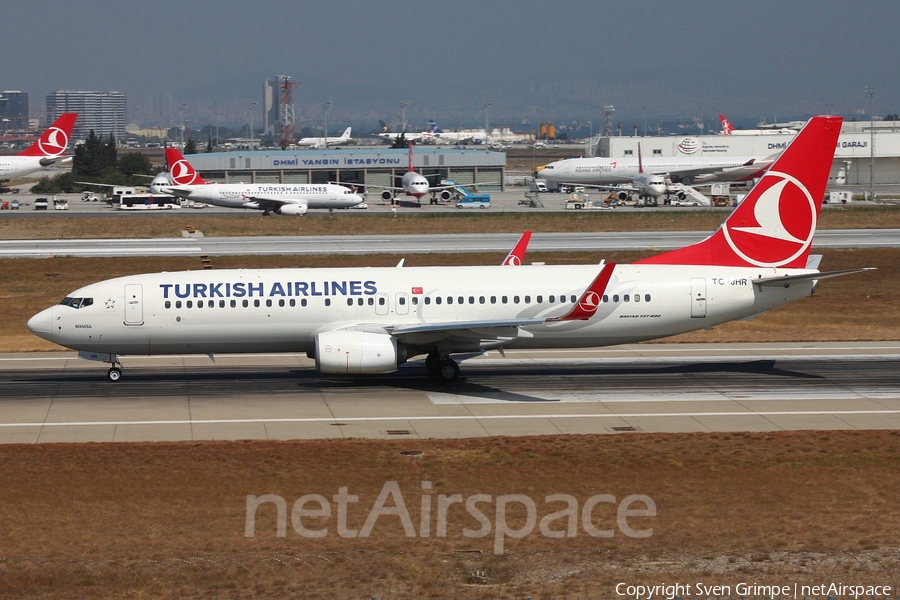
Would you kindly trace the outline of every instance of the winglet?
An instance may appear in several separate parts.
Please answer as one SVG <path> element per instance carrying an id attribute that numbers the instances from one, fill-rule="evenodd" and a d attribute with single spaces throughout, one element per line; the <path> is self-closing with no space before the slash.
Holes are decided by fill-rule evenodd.
<path id="1" fill-rule="evenodd" d="M 19 154 L 19 156 L 36 156 L 54 158 L 61 156 L 66 152 L 77 117 L 77 113 L 64 113 L 49 127 L 41 135 L 31 146 Z"/>
<path id="2" fill-rule="evenodd" d="M 524 256 L 532 234 L 532 231 L 525 231 L 519 239 L 513 248 L 506 257 L 501 264 L 503 266 L 520 266 L 523 262 Z"/>
<path id="3" fill-rule="evenodd" d="M 577 303 L 570 312 L 561 317 L 548 319 L 548 321 L 588 320 L 595 314 L 600 305 L 603 294 L 606 290 L 616 265 L 615 263 L 604 263 L 600 272 L 592 283 L 582 295 Z"/>

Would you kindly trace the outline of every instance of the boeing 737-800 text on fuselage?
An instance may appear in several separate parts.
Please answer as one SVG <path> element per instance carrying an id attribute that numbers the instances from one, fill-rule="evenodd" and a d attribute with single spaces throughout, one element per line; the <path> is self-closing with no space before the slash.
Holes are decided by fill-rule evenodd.
<path id="1" fill-rule="evenodd" d="M 812 294 L 821 279 L 850 272 L 819 273 L 818 258 L 809 254 L 841 124 L 841 117 L 814 117 L 717 231 L 700 243 L 628 264 L 432 267 L 353 268 L 207 270 L 136 275 L 98 282 L 72 292 L 58 304 L 44 310 L 28 320 L 28 329 L 43 338 L 79 351 L 80 357 L 112 363 L 108 376 L 114 381 L 122 377 L 119 355 L 307 352 L 321 373 L 354 375 L 392 372 L 411 357 L 425 354 L 427 370 L 448 381 L 457 378 L 460 369 L 452 356 L 494 349 L 597 347 L 661 338 L 752 316 Z"/>
<path id="2" fill-rule="evenodd" d="M 271 212 L 283 215 L 305 215 L 308 209 L 323 209 L 348 208 L 359 205 L 364 199 L 346 186 L 331 184 L 281 184 L 277 183 L 257 184 L 218 184 L 206 182 L 177 149 L 167 148 L 165 153 L 171 185 L 151 185 L 151 191 L 172 195 L 198 202 L 231 208 L 262 210 L 267 214 Z"/>

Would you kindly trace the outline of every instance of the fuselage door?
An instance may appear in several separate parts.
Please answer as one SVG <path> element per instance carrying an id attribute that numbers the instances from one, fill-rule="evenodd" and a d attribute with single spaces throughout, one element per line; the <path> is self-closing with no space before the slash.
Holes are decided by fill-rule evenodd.
<path id="1" fill-rule="evenodd" d="M 396 306 L 395 307 L 396 314 L 400 315 L 404 315 L 408 314 L 409 310 L 409 299 L 408 294 L 404 292 L 396 293 L 395 302 Z"/>
<path id="2" fill-rule="evenodd" d="M 375 311 L 377 315 L 387 315 L 389 311 L 389 297 L 387 293 L 378 293 L 375 298 Z"/>
<path id="3" fill-rule="evenodd" d="M 705 318 L 707 310 L 707 295 L 706 282 L 705 278 L 696 277 L 691 279 L 691 318 Z"/>
<path id="4" fill-rule="evenodd" d="M 124 323 L 127 325 L 142 325 L 144 321 L 143 317 L 142 298 L 142 284 L 127 284 L 125 287 L 125 309 Z"/>

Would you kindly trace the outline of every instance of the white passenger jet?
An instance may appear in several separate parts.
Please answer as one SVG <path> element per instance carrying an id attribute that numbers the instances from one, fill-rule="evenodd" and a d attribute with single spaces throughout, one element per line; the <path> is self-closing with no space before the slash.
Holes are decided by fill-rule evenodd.
<path id="1" fill-rule="evenodd" d="M 26 175 L 54 165 L 70 162 L 72 157 L 65 154 L 78 113 L 63 113 L 29 148 L 13 156 L 0 156 L 0 180 Z"/>
<path id="2" fill-rule="evenodd" d="M 420 202 L 422 197 L 431 192 L 433 198 L 438 195 L 441 200 L 448 201 L 453 197 L 453 190 L 462 187 L 468 187 L 498 185 L 498 183 L 455 184 L 437 185 L 432 186 L 427 177 L 416 172 L 414 166 L 413 145 L 411 141 L 408 146 L 408 171 L 401 177 L 399 186 L 388 186 L 368 184 L 363 187 L 382 188 L 381 197 L 385 202 L 389 201 L 393 203 L 398 195 L 402 194 L 406 196 L 413 197 Z"/>
<path id="3" fill-rule="evenodd" d="M 206 182 L 176 148 L 166 148 L 166 162 L 171 185 L 157 185 L 157 179 L 151 187 L 151 192 L 168 194 L 197 202 L 232 208 L 263 210 L 266 215 L 273 213 L 284 215 L 305 215 L 310 208 L 317 209 L 349 208 L 360 204 L 364 199 L 345 186 L 332 184 L 279 184 L 275 183 L 257 184 L 219 184 Z"/>
<path id="4" fill-rule="evenodd" d="M 474 140 L 474 134 L 466 132 L 445 132 L 438 126 L 434 120 L 429 120 L 428 122 L 431 130 L 428 134 L 426 139 L 435 143 L 452 144 L 457 144 Z"/>
<path id="5" fill-rule="evenodd" d="M 321 148 L 351 144 L 354 140 L 350 137 L 351 133 L 351 127 L 347 127 L 341 136 L 337 137 L 312 137 L 302 138 L 297 141 L 295 145 L 302 147 Z"/>
<path id="6" fill-rule="evenodd" d="M 643 170 L 646 174 L 663 176 L 659 179 L 675 176 L 684 180 L 708 181 L 746 181 L 760 177 L 762 173 L 774 161 L 774 156 L 764 157 L 737 157 L 720 156 L 716 157 L 676 157 L 643 159 L 642 164 Z M 536 177 L 558 182 L 576 185 L 631 183 L 638 175 L 642 167 L 637 158 L 616 158 L 588 157 L 563 159 L 538 168 L 536 172 Z"/>
<path id="7" fill-rule="evenodd" d="M 306 352 L 322 374 L 356 375 L 392 372 L 413 356 L 426 355 L 425 365 L 436 377 L 453 381 L 460 373 L 454 357 L 494 349 L 598 347 L 657 339 L 749 317 L 812 294 L 822 279 L 865 269 L 821 273 L 817 269 L 820 258 L 809 254 L 841 124 L 841 117 L 813 117 L 718 230 L 703 241 L 630 264 L 614 264 L 442 267 L 339 268 L 289 268 L 162 272 L 116 278 L 82 287 L 28 320 L 27 329 L 41 337 L 79 352 L 79 357 L 111 363 L 107 378 L 116 382 L 122 377 L 121 355 Z"/>

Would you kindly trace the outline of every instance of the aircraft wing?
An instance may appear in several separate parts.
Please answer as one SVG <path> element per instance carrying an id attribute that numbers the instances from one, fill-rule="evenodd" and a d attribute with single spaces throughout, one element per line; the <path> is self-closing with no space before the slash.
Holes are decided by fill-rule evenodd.
<path id="1" fill-rule="evenodd" d="M 750 282 L 761 287 L 787 287 L 793 282 L 811 281 L 873 270 L 876 268 L 856 268 L 843 270 L 826 272 L 818 272 L 794 275 L 779 276 L 755 279 Z"/>
<path id="2" fill-rule="evenodd" d="M 268 211 L 275 211 L 286 205 L 305 205 L 306 201 L 300 201 L 282 198 L 253 195 L 248 196 L 246 195 L 242 197 L 249 203 L 255 205 L 260 209 Z"/>
<path id="3" fill-rule="evenodd" d="M 40 167 L 47 167 L 52 166 L 58 164 L 63 164 L 68 163 L 72 161 L 74 155 L 63 155 L 65 156 L 51 157 L 44 157 L 39 160 Z"/>
<path id="4" fill-rule="evenodd" d="M 476 182 L 478 183 L 462 184 L 449 184 L 434 186 L 429 186 L 429 191 L 438 191 L 448 189 L 461 188 L 465 188 L 483 186 L 496 186 L 500 185 L 499 182 Z"/>

